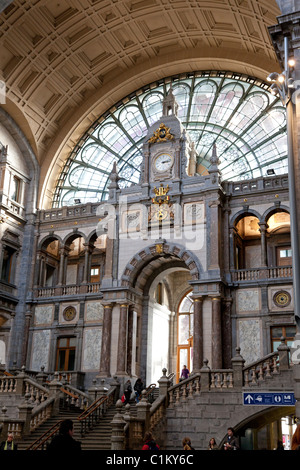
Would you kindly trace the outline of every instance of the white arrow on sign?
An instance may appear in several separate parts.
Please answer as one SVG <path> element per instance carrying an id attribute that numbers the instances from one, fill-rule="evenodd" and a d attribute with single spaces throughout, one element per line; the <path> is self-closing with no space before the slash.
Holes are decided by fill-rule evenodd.
<path id="1" fill-rule="evenodd" d="M 248 405 L 252 400 L 253 402 L 253 397 L 251 395 L 247 395 L 247 398 L 246 396 L 245 401 L 248 401 Z"/>

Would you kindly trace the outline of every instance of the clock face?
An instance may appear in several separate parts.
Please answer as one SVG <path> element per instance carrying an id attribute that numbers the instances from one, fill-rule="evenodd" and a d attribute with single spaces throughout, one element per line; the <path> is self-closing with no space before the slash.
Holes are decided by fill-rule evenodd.
<path id="1" fill-rule="evenodd" d="M 156 157 L 155 162 L 155 169 L 160 172 L 163 172 L 168 170 L 171 168 L 173 164 L 173 160 L 172 156 L 166 153 L 163 153 Z"/>

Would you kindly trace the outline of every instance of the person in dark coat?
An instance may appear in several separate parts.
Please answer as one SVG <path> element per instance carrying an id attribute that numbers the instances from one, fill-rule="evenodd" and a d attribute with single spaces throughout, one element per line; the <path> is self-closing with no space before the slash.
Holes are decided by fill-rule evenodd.
<path id="1" fill-rule="evenodd" d="M 73 421 L 69 419 L 65 419 L 67 420 L 62 421 L 60 425 L 59 432 L 56 436 L 54 436 L 52 440 L 47 449 L 47 450 L 51 452 L 75 451 L 81 451 L 81 442 L 77 441 L 73 438 Z"/>
<path id="2" fill-rule="evenodd" d="M 132 391 L 131 381 L 129 380 L 128 380 L 125 385 L 124 389 L 125 401 L 125 405 L 129 403 Z"/>
<path id="3" fill-rule="evenodd" d="M 136 396 L 136 402 L 139 403 L 139 401 L 142 391 L 144 388 L 143 382 L 142 381 L 139 377 L 135 383 L 134 388 Z"/>
<path id="4" fill-rule="evenodd" d="M 234 435 L 234 431 L 233 428 L 229 427 L 227 431 L 226 443 L 224 445 L 224 450 L 239 450 L 239 438 Z"/>

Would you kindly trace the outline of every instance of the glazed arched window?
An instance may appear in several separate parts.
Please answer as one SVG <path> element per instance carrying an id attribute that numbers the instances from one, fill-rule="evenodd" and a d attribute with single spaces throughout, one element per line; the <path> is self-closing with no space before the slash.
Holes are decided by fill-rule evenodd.
<path id="1" fill-rule="evenodd" d="M 287 151 L 285 111 L 278 97 L 274 96 L 268 91 L 270 85 L 255 78 L 229 72 L 213 72 L 201 71 L 163 79 L 158 82 L 150 84 L 126 97 L 94 122 L 71 152 L 59 176 L 52 203 L 53 207 L 75 204 L 75 198 L 83 203 L 104 201 L 108 196 L 109 177 L 113 164 L 116 160 L 120 179 L 120 187 L 127 187 L 139 183 L 142 159 L 142 145 L 148 128 L 162 116 L 162 103 L 169 90 L 171 83 L 178 106 L 178 116 L 195 144 L 198 173 L 205 174 L 209 168 L 213 145 L 216 144 L 223 180 L 242 180 L 265 176 L 268 169 L 275 169 L 277 175 L 287 173 Z"/>

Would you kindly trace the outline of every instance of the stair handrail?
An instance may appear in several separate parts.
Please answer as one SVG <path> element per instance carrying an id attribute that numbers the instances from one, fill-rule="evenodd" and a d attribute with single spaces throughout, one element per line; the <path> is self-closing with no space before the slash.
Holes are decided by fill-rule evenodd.
<path id="1" fill-rule="evenodd" d="M 46 431 L 28 447 L 27 446 L 26 450 L 36 450 L 40 447 L 42 446 L 43 447 L 46 442 L 55 434 L 56 434 L 59 429 L 62 420 L 60 420 L 51 427 Z"/>
<path id="2" fill-rule="evenodd" d="M 114 386 L 104 395 L 102 395 L 98 398 L 86 409 L 79 415 L 77 419 L 80 423 L 80 431 L 82 436 L 87 432 L 93 428 L 94 424 L 98 423 L 99 420 L 104 414 L 107 410 L 114 402 L 114 398 L 116 387 Z"/>
<path id="3" fill-rule="evenodd" d="M 90 399 L 89 395 L 86 393 L 69 384 L 64 384 L 60 389 L 63 394 L 63 400 L 66 396 L 71 399 L 71 404 L 72 404 L 79 408 L 83 410 L 86 408 L 87 403 L 89 403 Z"/>
<path id="4" fill-rule="evenodd" d="M 152 392 L 153 392 L 156 387 L 156 385 L 157 384 L 153 383 L 151 384 L 145 388 L 146 393 L 145 396 L 147 400 L 149 396 Z"/>

